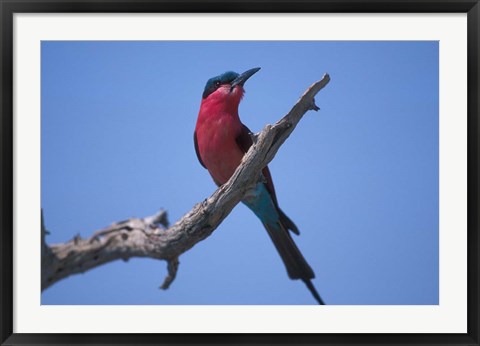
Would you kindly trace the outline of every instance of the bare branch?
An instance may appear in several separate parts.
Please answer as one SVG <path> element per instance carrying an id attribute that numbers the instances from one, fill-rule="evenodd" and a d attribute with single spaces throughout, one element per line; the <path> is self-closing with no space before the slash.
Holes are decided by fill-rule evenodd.
<path id="1" fill-rule="evenodd" d="M 169 288 L 170 284 L 172 283 L 176 276 L 177 270 L 178 272 L 179 262 L 178 258 L 174 259 L 168 261 L 167 271 L 168 269 L 168 274 L 160 288 L 165 290 Z"/>
<path id="2" fill-rule="evenodd" d="M 175 278 L 179 263 L 179 256 L 210 235 L 241 200 L 248 189 L 258 181 L 261 171 L 274 157 L 280 147 L 290 135 L 300 120 L 307 111 L 320 109 L 315 105 L 314 97 L 331 79 L 326 73 L 321 80 L 311 85 L 286 116 L 273 125 L 268 125 L 256 136 L 254 143 L 244 157 L 241 164 L 227 183 L 218 188 L 209 198 L 200 203 L 169 228 L 166 213 L 163 209 L 155 215 L 141 219 L 134 218 L 116 223 L 93 234 L 90 238 L 82 239 L 77 236 L 67 243 L 48 245 L 42 253 L 42 290 L 70 275 L 84 272 L 100 265 L 119 259 L 127 260 L 133 257 L 146 257 L 165 260 L 168 262 L 168 275 L 160 288 L 167 289 Z M 42 240 L 46 233 L 42 216 Z"/>

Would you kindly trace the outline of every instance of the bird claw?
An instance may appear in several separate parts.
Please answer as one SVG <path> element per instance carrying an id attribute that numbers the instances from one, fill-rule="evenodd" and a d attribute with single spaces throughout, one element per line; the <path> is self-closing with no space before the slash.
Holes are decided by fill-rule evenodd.
<path id="1" fill-rule="evenodd" d="M 252 132 L 249 132 L 249 134 L 253 142 L 253 143 L 257 143 L 258 138 L 259 134 L 258 133 L 256 134 Z"/>

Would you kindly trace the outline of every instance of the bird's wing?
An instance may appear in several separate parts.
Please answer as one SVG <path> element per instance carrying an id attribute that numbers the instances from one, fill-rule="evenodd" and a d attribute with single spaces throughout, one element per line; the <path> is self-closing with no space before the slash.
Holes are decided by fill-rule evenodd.
<path id="1" fill-rule="evenodd" d="M 246 153 L 250 147 L 253 143 L 252 134 L 248 127 L 242 124 L 242 129 L 239 135 L 236 139 L 236 141 L 240 148 Z M 267 165 L 262 171 L 263 174 L 266 180 L 265 184 L 269 193 L 270 193 L 275 204 L 278 208 L 278 204 L 274 187 L 273 181 Z"/>
<path id="2" fill-rule="evenodd" d="M 295 234 L 299 235 L 300 233 L 297 227 L 293 222 L 279 207 L 273 182 L 268 166 L 263 168 L 262 173 L 266 181 L 265 185 L 269 193 L 270 194 L 279 214 L 281 222 L 285 228 L 290 230 Z M 248 129 L 249 128 L 242 123 L 242 129 L 239 135 L 237 136 L 236 141 L 240 148 L 246 153 L 249 149 L 253 142 L 252 135 L 251 137 L 252 132 Z"/>
<path id="3" fill-rule="evenodd" d="M 198 146 L 197 135 L 196 136 L 196 131 L 194 131 L 194 144 L 197 157 L 201 165 L 205 168 L 207 168 L 203 162 L 201 158 Z"/>

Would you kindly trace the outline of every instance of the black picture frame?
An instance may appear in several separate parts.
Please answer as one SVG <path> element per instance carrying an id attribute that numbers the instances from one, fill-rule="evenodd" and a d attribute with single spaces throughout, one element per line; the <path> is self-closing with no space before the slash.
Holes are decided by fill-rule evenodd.
<path id="1" fill-rule="evenodd" d="M 79 0 L 75 1 L 59 0 L 18 1 L 0 0 L 2 36 L 1 41 L 1 127 L 1 178 L 0 203 L 1 217 L 0 240 L 0 278 L 1 282 L 0 307 L 0 340 L 3 345 L 64 345 L 68 344 L 85 345 L 136 345 L 153 344 L 157 345 L 202 344 L 281 344 L 285 345 L 326 344 L 344 345 L 351 344 L 424 344 L 479 345 L 479 215 L 478 211 L 479 183 L 479 108 L 480 88 L 479 59 L 480 5 L 478 0 L 412 0 L 396 1 L 376 0 L 364 1 L 342 0 L 286 0 L 236 0 L 232 1 L 216 0 L 187 1 L 179 0 Z M 445 12 L 467 13 L 468 41 L 468 231 L 468 331 L 464 334 L 23 334 L 13 333 L 13 191 L 14 172 L 13 167 L 13 14 L 18 13 L 45 13 L 92 13 L 195 12 L 199 13 L 214 12 L 257 12 L 261 13 L 300 12 L 388 13 Z"/>

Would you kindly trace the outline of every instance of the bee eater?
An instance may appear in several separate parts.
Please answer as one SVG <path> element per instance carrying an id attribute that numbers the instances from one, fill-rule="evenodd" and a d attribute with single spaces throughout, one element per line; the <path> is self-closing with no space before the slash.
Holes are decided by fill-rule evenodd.
<path id="1" fill-rule="evenodd" d="M 244 83 L 261 68 L 253 68 L 241 74 L 230 71 L 209 79 L 206 84 L 203 94 L 194 134 L 194 143 L 197 156 L 202 166 L 208 170 L 215 183 L 219 186 L 227 182 L 240 164 L 243 157 L 253 142 L 250 131 L 240 120 L 238 110 L 239 104 L 244 94 Z M 286 268 L 288 275 L 291 279 L 301 279 L 306 285 L 319 304 L 325 304 L 311 282 L 315 275 L 313 271 L 296 245 L 289 231 L 298 235 L 299 231 L 296 226 L 279 207 L 271 175 L 267 165 L 262 171 L 263 178 L 254 187 L 247 191 L 242 202 L 257 215 L 263 224 L 275 246 Z"/>

